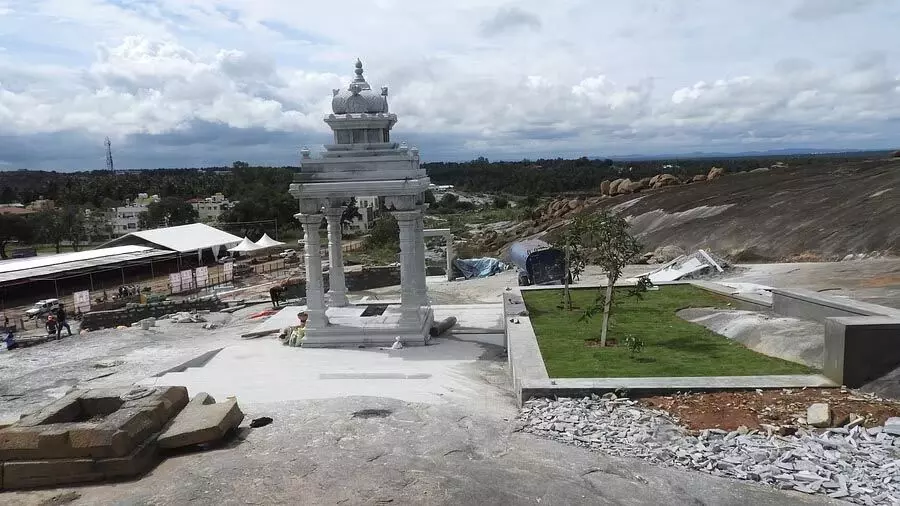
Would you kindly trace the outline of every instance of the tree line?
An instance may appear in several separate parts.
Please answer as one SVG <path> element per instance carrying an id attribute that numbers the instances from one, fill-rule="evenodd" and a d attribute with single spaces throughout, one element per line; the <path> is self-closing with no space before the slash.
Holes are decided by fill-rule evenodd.
<path id="1" fill-rule="evenodd" d="M 221 193 L 236 204 L 219 218 L 225 229 L 237 235 L 273 234 L 275 225 L 280 230 L 298 228 L 293 216 L 297 211 L 297 203 L 287 190 L 298 167 L 259 167 L 238 160 L 229 167 L 213 167 L 198 169 L 159 169 L 121 172 L 91 171 L 70 173 L 26 170 L 0 172 L 0 204 L 18 203 L 27 204 L 43 198 L 54 201 L 55 207 L 27 217 L 0 213 L 0 257 L 5 258 L 7 243 L 13 240 L 51 244 L 58 250 L 64 241 L 76 249 L 83 243 L 111 235 L 106 213 L 143 193 L 160 195 L 161 201 L 150 205 L 139 223 L 142 229 L 196 222 L 198 214 L 185 200 Z M 747 171 L 781 161 L 793 166 L 838 162 L 876 156 L 876 153 L 844 153 L 840 154 L 618 161 L 583 157 L 492 162 L 483 156 L 467 162 L 432 162 L 422 164 L 435 184 L 451 184 L 462 191 L 536 197 L 569 192 L 597 191 L 602 181 L 625 177 L 638 179 L 665 172 L 681 177 L 705 173 L 713 166 L 723 167 L 729 172 Z M 445 212 L 464 211 L 465 203 L 449 199 L 431 203 Z M 349 221 L 359 211 L 351 205 L 343 221 Z"/>
<path id="2" fill-rule="evenodd" d="M 679 158 L 644 160 L 617 160 L 582 157 L 577 159 L 544 159 L 513 161 L 491 161 L 483 157 L 467 162 L 435 162 L 423 164 L 434 183 L 454 185 L 458 190 L 485 193 L 500 193 L 522 196 L 541 196 L 580 191 L 598 191 L 602 181 L 628 177 L 634 180 L 665 173 L 684 178 L 707 173 L 713 167 L 722 167 L 728 172 L 742 172 L 783 162 L 793 167 L 824 163 L 837 163 L 881 156 L 890 156 L 890 152 L 854 152 L 850 153 L 788 155 L 776 156 Z"/>

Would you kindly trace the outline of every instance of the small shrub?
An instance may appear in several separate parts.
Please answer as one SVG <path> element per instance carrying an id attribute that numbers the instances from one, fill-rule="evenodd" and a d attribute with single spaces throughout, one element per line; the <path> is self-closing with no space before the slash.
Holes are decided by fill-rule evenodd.
<path id="1" fill-rule="evenodd" d="M 627 296 L 636 298 L 639 300 L 643 300 L 644 293 L 654 286 L 652 282 L 647 275 L 639 277 L 635 286 L 629 288 Z"/>
<path id="2" fill-rule="evenodd" d="M 644 342 L 641 340 L 639 340 L 632 336 L 628 336 L 624 341 L 625 346 L 628 348 L 630 354 L 630 358 L 634 359 L 636 355 L 643 351 L 644 346 Z"/>

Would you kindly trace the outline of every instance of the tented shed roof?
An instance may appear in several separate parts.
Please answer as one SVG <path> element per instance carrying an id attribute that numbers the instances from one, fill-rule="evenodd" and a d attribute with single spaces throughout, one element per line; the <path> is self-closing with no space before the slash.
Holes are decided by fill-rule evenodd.
<path id="1" fill-rule="evenodd" d="M 141 245 L 161 248 L 182 253 L 195 252 L 199 250 L 220 247 L 231 247 L 241 242 L 241 238 L 229 233 L 201 223 L 185 225 L 133 232 L 108 242 L 100 247 L 109 247 L 123 245 Z"/>

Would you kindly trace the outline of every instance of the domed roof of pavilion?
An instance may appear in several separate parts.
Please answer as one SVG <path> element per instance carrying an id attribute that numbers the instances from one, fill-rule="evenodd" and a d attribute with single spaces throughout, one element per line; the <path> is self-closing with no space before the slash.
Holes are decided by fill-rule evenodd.
<path id="1" fill-rule="evenodd" d="M 362 63 L 358 58 L 355 67 L 355 78 L 346 89 L 333 89 L 332 109 L 334 114 L 356 114 L 360 113 L 375 114 L 388 112 L 387 95 L 388 91 L 387 87 L 382 87 L 380 93 L 373 91 L 363 76 L 363 68 Z"/>

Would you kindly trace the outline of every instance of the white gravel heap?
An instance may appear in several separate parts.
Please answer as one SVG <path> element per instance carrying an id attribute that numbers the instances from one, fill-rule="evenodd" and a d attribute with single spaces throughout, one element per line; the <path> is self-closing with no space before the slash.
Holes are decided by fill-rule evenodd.
<path id="1" fill-rule="evenodd" d="M 704 430 L 697 436 L 692 436 L 665 412 L 641 407 L 633 400 L 616 398 L 611 394 L 577 399 L 534 399 L 526 402 L 519 416 L 521 429 L 526 432 L 618 456 L 645 458 L 652 462 L 703 471 L 714 475 L 764 483 L 783 489 L 791 489 L 810 494 L 821 494 L 866 505 L 900 505 L 900 437 L 883 432 L 881 427 L 867 429 L 853 424 L 820 432 L 810 432 L 800 429 L 792 437 L 743 429 L 731 432 L 715 429 Z"/>

